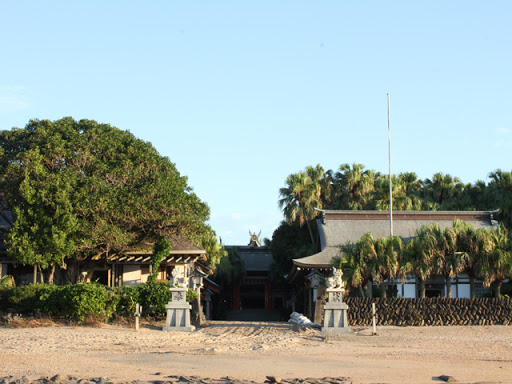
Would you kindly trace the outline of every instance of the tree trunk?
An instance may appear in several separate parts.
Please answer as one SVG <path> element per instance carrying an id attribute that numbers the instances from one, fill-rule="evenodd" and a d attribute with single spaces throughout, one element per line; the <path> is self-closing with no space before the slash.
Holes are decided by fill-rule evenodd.
<path id="1" fill-rule="evenodd" d="M 452 298 L 452 290 L 451 279 L 448 275 L 445 280 L 446 280 L 446 294 L 447 298 Z"/>
<path id="2" fill-rule="evenodd" d="M 470 298 L 474 299 L 475 297 L 475 277 L 470 275 L 469 277 L 470 285 Z"/>
<path id="3" fill-rule="evenodd" d="M 53 284 L 55 269 L 56 268 L 55 265 L 52 265 L 49 272 L 48 277 L 48 284 Z"/>
<path id="4" fill-rule="evenodd" d="M 369 280 L 366 285 L 366 291 L 367 297 L 372 298 L 373 296 L 373 284 L 372 280 Z"/>
<path id="5" fill-rule="evenodd" d="M 38 266 L 34 265 L 33 274 L 33 284 L 36 284 L 37 282 L 37 267 Z"/>
<path id="6" fill-rule="evenodd" d="M 75 284 L 79 282 L 80 278 L 80 262 L 75 260 L 71 260 L 67 263 L 67 267 L 64 274 L 65 274 L 65 278 L 67 283 Z"/>
<path id="7" fill-rule="evenodd" d="M 41 266 L 38 265 L 38 269 L 40 278 L 40 282 L 43 283 L 44 283 L 44 276 L 43 271 L 41 267 Z"/>
<path id="8" fill-rule="evenodd" d="M 381 284 L 382 298 L 387 298 L 387 292 L 389 283 L 385 281 Z"/>
<path id="9" fill-rule="evenodd" d="M 314 247 L 314 251 L 316 252 L 317 250 L 316 241 L 315 241 L 313 233 L 310 225 L 308 220 L 306 220 L 307 227 L 311 238 L 312 243 Z"/>
<path id="10" fill-rule="evenodd" d="M 363 285 L 359 286 L 358 290 L 361 297 L 365 297 L 365 293 L 363 287 L 361 286 Z"/>
<path id="11" fill-rule="evenodd" d="M 420 288 L 419 290 L 420 298 L 425 298 L 425 281 L 423 279 L 419 278 Z"/>
<path id="12" fill-rule="evenodd" d="M 501 289 L 503 281 L 501 280 L 499 280 L 495 282 L 495 289 L 494 287 L 495 298 L 501 298 Z"/>

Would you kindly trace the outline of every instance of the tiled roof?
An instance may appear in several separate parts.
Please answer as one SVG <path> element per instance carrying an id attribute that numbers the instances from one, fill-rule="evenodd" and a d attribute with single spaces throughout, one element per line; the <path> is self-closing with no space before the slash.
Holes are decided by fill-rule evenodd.
<path id="1" fill-rule="evenodd" d="M 340 245 L 357 242 L 365 233 L 371 232 L 375 238 L 385 237 L 390 235 L 389 212 L 383 211 L 323 211 L 323 220 L 317 220 L 320 237 L 322 251 L 311 256 L 294 260 L 294 264 L 299 267 L 310 268 L 327 268 L 334 256 L 338 255 Z M 463 220 L 477 228 L 492 227 L 492 213 L 483 211 L 394 211 L 393 216 L 393 235 L 402 237 L 406 241 L 416 236 L 416 232 L 424 225 L 438 223 L 441 228 L 451 227 L 455 219 Z"/>

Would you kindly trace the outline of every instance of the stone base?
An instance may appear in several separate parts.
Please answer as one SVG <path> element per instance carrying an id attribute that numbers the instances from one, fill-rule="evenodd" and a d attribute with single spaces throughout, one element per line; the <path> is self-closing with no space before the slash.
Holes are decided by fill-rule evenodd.
<path id="1" fill-rule="evenodd" d="M 350 328 L 348 326 L 348 320 L 347 316 L 348 304 L 341 302 L 336 302 L 332 303 L 328 302 L 324 307 L 324 323 L 322 329 L 322 333 L 329 334 L 341 334 L 350 332 Z"/>
<path id="2" fill-rule="evenodd" d="M 322 327 L 322 333 L 328 335 L 333 335 L 348 334 L 352 332 L 351 328 L 347 326 L 348 327 L 334 328 L 328 328 Z"/>
<path id="3" fill-rule="evenodd" d="M 187 289 L 185 288 L 171 288 L 172 296 L 172 301 L 167 304 L 166 307 L 167 311 L 166 324 L 161 330 L 169 332 L 171 331 L 190 332 L 195 331 L 195 327 L 191 323 L 190 315 L 191 305 L 185 301 Z"/>
<path id="4" fill-rule="evenodd" d="M 162 331 L 171 332 L 192 332 L 196 330 L 196 328 L 192 325 L 188 327 L 168 327 L 166 326 L 162 327 Z"/>

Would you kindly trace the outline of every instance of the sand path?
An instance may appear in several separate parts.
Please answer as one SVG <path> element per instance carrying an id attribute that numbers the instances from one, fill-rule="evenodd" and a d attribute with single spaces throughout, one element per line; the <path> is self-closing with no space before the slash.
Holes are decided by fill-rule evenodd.
<path id="1" fill-rule="evenodd" d="M 226 376 L 263 382 L 267 374 L 284 378 L 331 377 L 349 377 L 359 383 L 435 383 L 434 376 L 452 375 L 460 382 L 474 383 L 479 381 L 512 383 L 512 326 L 450 327 L 378 327 L 378 336 L 371 336 L 370 329 L 355 328 L 351 334 L 335 337 L 326 337 L 317 331 L 294 332 L 288 323 L 244 323 L 212 322 L 194 333 L 175 333 L 163 332 L 156 327 L 148 326 L 137 332 L 130 328 L 105 325 L 100 328 L 82 327 L 0 328 L 1 349 L 0 356 L 0 375 L 26 375 L 32 378 L 57 374 L 67 374 L 82 377 L 108 377 L 115 381 L 138 380 L 165 380 L 166 375 L 194 375 L 213 378 Z"/>

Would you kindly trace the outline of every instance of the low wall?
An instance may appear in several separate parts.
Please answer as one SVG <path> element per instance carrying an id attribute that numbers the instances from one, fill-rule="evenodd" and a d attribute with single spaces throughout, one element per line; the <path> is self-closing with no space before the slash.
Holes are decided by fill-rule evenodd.
<path id="1" fill-rule="evenodd" d="M 350 326 L 370 326 L 372 322 L 372 303 L 376 303 L 377 325 L 391 325 L 402 326 L 413 325 L 417 326 L 426 325 L 512 325 L 512 298 L 500 299 L 488 298 L 466 299 L 430 298 L 420 299 L 392 298 L 346 298 L 345 300 L 349 307 L 348 314 L 348 322 Z"/>

